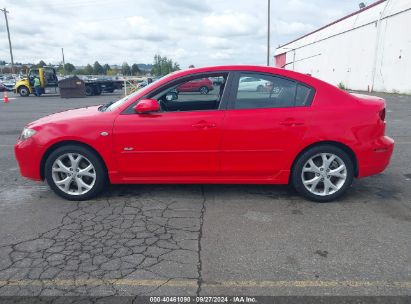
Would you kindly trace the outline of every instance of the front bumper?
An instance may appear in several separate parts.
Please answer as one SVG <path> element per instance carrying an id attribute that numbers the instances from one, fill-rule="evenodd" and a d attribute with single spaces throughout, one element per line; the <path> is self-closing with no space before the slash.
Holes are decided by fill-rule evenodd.
<path id="1" fill-rule="evenodd" d="M 29 138 L 23 141 L 19 139 L 14 147 L 15 154 L 19 167 L 22 176 L 32 180 L 38 181 L 42 180 L 40 170 L 40 166 L 43 153 L 42 147 L 36 144 L 33 138 Z"/>
<path id="2" fill-rule="evenodd" d="M 383 136 L 369 145 L 366 150 L 358 155 L 359 169 L 358 176 L 359 178 L 377 174 L 385 170 L 389 163 L 393 152 L 394 146 L 394 140 L 387 136 Z"/>

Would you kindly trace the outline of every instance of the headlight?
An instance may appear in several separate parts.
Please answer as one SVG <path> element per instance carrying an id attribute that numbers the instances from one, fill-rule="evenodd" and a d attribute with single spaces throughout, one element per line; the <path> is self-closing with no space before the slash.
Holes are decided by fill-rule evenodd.
<path id="1" fill-rule="evenodd" d="M 36 134 L 36 131 L 32 129 L 26 128 L 24 128 L 21 134 L 20 138 L 21 140 L 25 140 L 31 137 Z"/>

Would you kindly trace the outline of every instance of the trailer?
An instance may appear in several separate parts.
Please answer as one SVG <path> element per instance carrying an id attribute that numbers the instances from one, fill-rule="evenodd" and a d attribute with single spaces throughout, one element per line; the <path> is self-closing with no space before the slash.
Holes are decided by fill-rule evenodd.
<path id="1" fill-rule="evenodd" d="M 119 80 L 105 79 L 83 79 L 83 80 L 85 84 L 86 95 L 89 96 L 101 95 L 104 92 L 111 93 L 115 91 L 116 90 L 121 90 L 123 87 L 123 81 Z"/>

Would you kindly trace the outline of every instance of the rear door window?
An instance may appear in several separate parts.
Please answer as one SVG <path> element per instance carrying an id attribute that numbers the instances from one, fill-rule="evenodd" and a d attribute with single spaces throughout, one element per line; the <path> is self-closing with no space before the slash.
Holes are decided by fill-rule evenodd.
<path id="1" fill-rule="evenodd" d="M 240 73 L 234 105 L 234 109 L 248 109 L 271 108 L 278 108 L 295 107 L 310 106 L 314 93 L 313 89 L 294 80 L 277 76 L 267 74 L 247 73 Z"/>

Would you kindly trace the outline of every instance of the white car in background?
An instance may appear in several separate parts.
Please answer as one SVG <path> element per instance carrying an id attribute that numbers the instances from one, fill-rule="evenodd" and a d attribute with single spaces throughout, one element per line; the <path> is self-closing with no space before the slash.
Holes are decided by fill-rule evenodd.
<path id="1" fill-rule="evenodd" d="M 262 79 L 251 77 L 247 77 L 240 79 L 238 91 L 256 91 L 263 92 L 265 89 L 268 82 L 268 81 Z"/>

